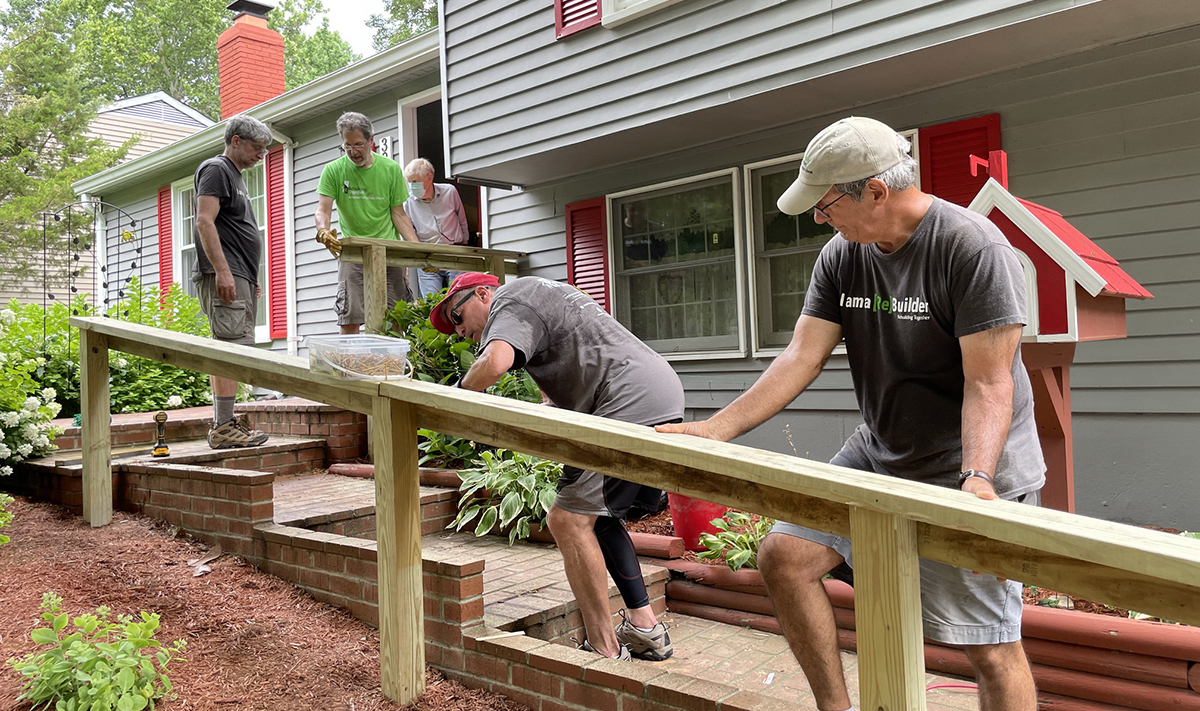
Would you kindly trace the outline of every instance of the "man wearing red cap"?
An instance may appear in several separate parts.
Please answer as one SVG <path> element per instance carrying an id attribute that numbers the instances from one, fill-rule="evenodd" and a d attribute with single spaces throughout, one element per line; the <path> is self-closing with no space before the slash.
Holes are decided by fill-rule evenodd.
<path id="1" fill-rule="evenodd" d="M 481 392 L 510 370 L 524 368 L 557 407 L 647 426 L 682 420 L 684 401 L 682 384 L 670 365 L 574 286 L 535 277 L 520 278 L 500 286 L 495 276 L 473 272 L 459 275 L 430 315 L 431 324 L 444 334 L 454 333 L 482 344 L 479 356 L 457 386 Z M 669 635 L 652 611 L 633 544 L 621 521 L 635 502 L 653 505 L 662 494 L 656 489 L 568 466 L 559 481 L 557 496 L 547 521 L 563 555 L 568 581 L 580 607 L 587 636 L 581 647 L 612 658 L 663 661 L 673 653 Z M 611 573 L 628 610 L 615 632 L 612 625 L 605 568 Z"/>
<path id="2" fill-rule="evenodd" d="M 780 210 L 793 216 L 811 210 L 817 224 L 830 223 L 839 234 L 821 250 L 791 343 L 749 390 L 705 422 L 663 426 L 657 429 L 729 441 L 774 416 L 810 385 L 843 337 L 864 425 L 859 426 L 831 462 L 843 466 L 966 491 L 982 498 L 1037 504 L 1045 470 L 1034 420 L 1032 390 L 1018 350 L 1026 309 L 1023 271 L 1016 253 L 993 224 L 980 215 L 922 192 L 915 184 L 916 168 L 906 139 L 879 121 L 853 116 L 830 125 L 810 141 L 796 180 L 777 200 Z M 981 710 L 1035 711 L 1037 691 L 1020 640 L 1022 585 L 927 560 L 920 561 L 924 635 L 938 642 L 964 646 L 977 674 Z M 780 521 L 760 545 L 759 564 L 785 634 L 808 679 L 820 711 L 852 709 L 840 660 L 832 607 L 820 578 L 853 562 L 849 539 Z"/>

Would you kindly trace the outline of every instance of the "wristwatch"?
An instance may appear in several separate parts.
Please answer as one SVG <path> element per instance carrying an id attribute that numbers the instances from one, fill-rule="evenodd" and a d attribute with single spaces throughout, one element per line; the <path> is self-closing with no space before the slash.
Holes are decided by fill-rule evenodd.
<path id="1" fill-rule="evenodd" d="M 958 480 L 958 488 L 961 489 L 968 479 L 975 478 L 982 478 L 990 484 L 994 485 L 993 476 L 983 471 L 970 469 L 960 473 Z"/>

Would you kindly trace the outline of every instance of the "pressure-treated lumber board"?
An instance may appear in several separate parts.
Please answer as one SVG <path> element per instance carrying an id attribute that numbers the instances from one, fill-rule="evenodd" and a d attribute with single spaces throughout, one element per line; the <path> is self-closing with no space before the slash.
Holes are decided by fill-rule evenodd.
<path id="1" fill-rule="evenodd" d="M 364 254 L 373 247 L 384 247 L 387 267 L 433 267 L 455 271 L 487 271 L 495 274 L 503 284 L 507 274 L 515 269 L 514 261 L 527 257 L 527 253 L 521 252 L 471 247 L 460 245 L 446 245 L 371 238 L 349 237 L 342 240 L 343 250 L 339 258 L 344 263 L 365 263 Z"/>
<path id="2" fill-rule="evenodd" d="M 362 249 L 363 263 L 364 314 L 366 333 L 382 333 L 387 304 L 387 296 L 386 249 L 380 245 L 372 245 Z"/>
<path id="3" fill-rule="evenodd" d="M 112 520 L 112 490 L 108 340 L 104 334 L 80 330 L 81 390 L 83 469 L 83 518 L 94 527 L 107 526 Z"/>
<path id="4" fill-rule="evenodd" d="M 419 473 L 417 463 L 416 424 L 412 405 L 376 397 L 372 423 L 375 436 L 375 481 L 378 571 L 381 681 L 385 695 L 403 705 L 415 700 L 424 691 L 424 636 Z"/>
<path id="5" fill-rule="evenodd" d="M 901 516 L 852 507 L 850 513 L 856 590 L 860 599 L 855 611 L 857 633 L 860 639 L 858 654 L 861 708 L 879 711 L 922 711 L 925 707 L 923 649 L 919 562 L 915 524 Z"/>
<path id="6" fill-rule="evenodd" d="M 307 360 L 252 347 L 233 344 L 102 317 L 71 317 L 71 326 L 107 336 L 109 348 L 189 369 L 305 397 L 344 409 L 365 414 L 371 414 L 371 398 L 377 393 L 378 383 L 374 381 L 350 381 L 310 372 Z"/>
<path id="7" fill-rule="evenodd" d="M 420 426 L 600 471 L 621 478 L 844 535 L 849 534 L 849 505 L 916 520 L 920 556 L 1194 624 L 1200 624 L 1200 607 L 1194 604 L 1200 584 L 1200 541 L 1115 523 L 1003 501 L 982 501 L 968 494 L 732 444 L 675 435 L 661 435 L 648 428 L 432 384 L 410 381 L 381 383 L 380 394 L 416 404 Z"/>

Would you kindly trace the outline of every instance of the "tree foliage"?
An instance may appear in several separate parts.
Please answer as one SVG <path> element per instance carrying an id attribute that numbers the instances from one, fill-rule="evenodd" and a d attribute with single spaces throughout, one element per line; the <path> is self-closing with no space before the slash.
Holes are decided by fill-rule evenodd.
<path id="1" fill-rule="evenodd" d="M 385 12 L 381 14 L 373 14 L 366 24 L 376 31 L 372 40 L 373 46 L 377 51 L 381 51 L 438 26 L 438 10 L 436 0 L 385 0 Z"/>

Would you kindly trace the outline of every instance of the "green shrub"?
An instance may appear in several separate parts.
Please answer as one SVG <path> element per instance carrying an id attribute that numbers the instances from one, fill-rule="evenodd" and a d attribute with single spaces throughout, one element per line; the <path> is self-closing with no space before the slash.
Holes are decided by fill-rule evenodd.
<path id="1" fill-rule="evenodd" d="M 52 593 L 43 595 L 41 616 L 50 626 L 32 630 L 31 639 L 45 648 L 19 659 L 9 659 L 8 663 L 27 680 L 17 700 L 29 700 L 35 709 L 53 706 L 60 711 L 137 711 L 144 708 L 154 708 L 154 700 L 173 692 L 167 672 L 168 663 L 179 658 L 186 645 L 182 639 L 165 648 L 154 638 L 160 626 L 158 614 L 141 612 L 139 622 L 130 616 L 120 616 L 117 622 L 110 621 L 110 610 L 102 606 L 93 614 L 83 614 L 68 621 L 68 615 L 61 612 L 63 599 Z M 69 623 L 75 630 L 63 635 Z"/>
<path id="2" fill-rule="evenodd" d="M 481 461 L 474 442 L 463 438 L 452 437 L 427 429 L 418 429 L 418 435 L 421 439 L 418 445 L 418 449 L 422 454 L 418 462 L 419 467 L 429 463 L 440 467 L 458 469 Z"/>
<path id="3" fill-rule="evenodd" d="M 0 529 L 10 526 L 14 516 L 11 512 L 7 510 L 7 507 L 14 502 L 13 498 L 3 493 L 0 493 Z M 0 534 L 0 545 L 9 543 L 11 539 L 4 534 Z"/>
<path id="4" fill-rule="evenodd" d="M 8 352 L 0 345 L 0 477 L 12 474 L 12 464 L 47 454 L 54 449 L 51 441 L 63 430 L 49 423 L 62 409 L 56 401 L 57 392 L 51 387 L 42 388 L 36 379 L 36 373 L 46 365 L 46 359 L 39 356 L 28 358 L 17 352 Z M 2 309 L 0 313 L 0 344 L 9 344 L 20 338 L 20 324 L 16 312 L 11 309 Z"/>
<path id="5" fill-rule="evenodd" d="M 486 535 L 498 525 L 501 531 L 507 529 L 510 544 L 519 538 L 528 538 L 532 523 L 544 527 L 547 514 L 555 499 L 558 481 L 562 471 L 562 464 L 520 453 L 500 449 L 482 452 L 482 465 L 458 472 L 463 481 L 460 487 L 459 515 L 447 528 L 461 530 L 474 519 L 479 519 L 474 531 L 476 536 Z"/>
<path id="6" fill-rule="evenodd" d="M 720 530 L 715 534 L 702 532 L 699 542 L 708 549 L 698 553 L 697 558 L 703 560 L 715 560 L 724 555 L 726 562 L 732 571 L 744 567 L 757 568 L 757 554 L 761 541 L 770 531 L 776 521 L 765 517 L 754 517 L 738 511 L 726 511 L 722 518 L 712 520 L 711 524 Z"/>

